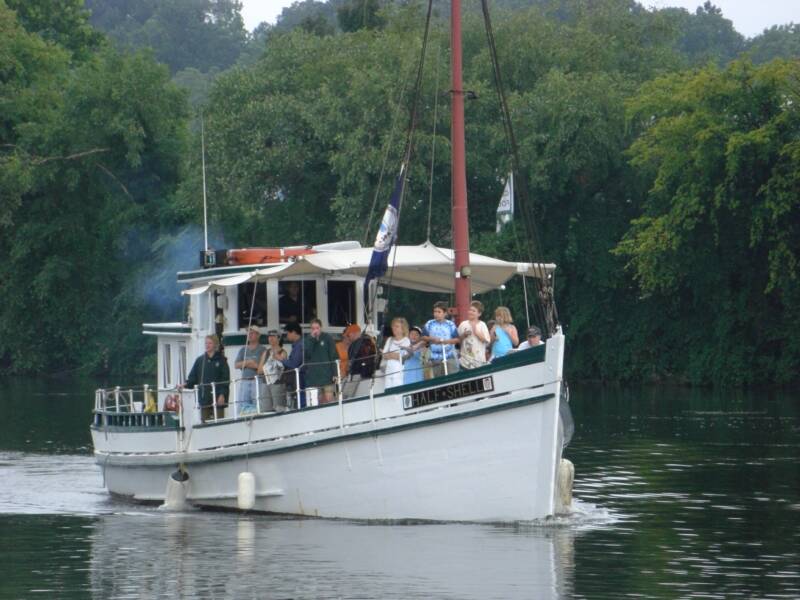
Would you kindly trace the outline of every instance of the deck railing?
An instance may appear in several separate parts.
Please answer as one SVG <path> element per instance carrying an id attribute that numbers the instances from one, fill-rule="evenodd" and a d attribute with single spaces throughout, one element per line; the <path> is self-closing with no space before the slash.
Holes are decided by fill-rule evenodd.
<path id="1" fill-rule="evenodd" d="M 191 424 L 213 421 L 242 419 L 261 414 L 276 412 L 276 407 L 292 411 L 310 408 L 319 404 L 320 386 L 301 386 L 301 371 L 320 365 L 334 363 L 336 370 L 334 381 L 334 402 L 342 403 L 346 398 L 355 397 L 360 382 L 366 382 L 360 389 L 364 389 L 369 384 L 370 393 L 384 391 L 381 385 L 386 375 L 377 370 L 372 377 L 356 380 L 349 376 L 342 377 L 339 360 L 322 363 L 305 363 L 299 368 L 286 370 L 274 381 L 268 381 L 269 377 L 265 375 L 197 385 L 192 388 L 176 386 L 161 388 L 145 385 L 138 387 L 118 387 L 95 390 L 95 413 L 115 415 L 155 415 L 172 414 L 174 419 L 163 418 L 123 420 L 118 422 L 146 426 L 151 423 L 163 425 L 176 419 L 182 427 L 186 418 Z M 264 396 L 274 392 L 285 397 L 277 407 L 273 399 L 272 410 L 267 410 L 268 403 Z M 430 379 L 432 366 L 428 364 L 412 370 L 423 371 L 425 380 Z M 219 388 L 228 390 L 226 402 L 221 405 L 217 403 Z M 210 390 L 212 404 L 201 404 L 200 400 L 206 390 Z M 377 359 L 377 354 L 358 358 L 359 361 Z M 202 408 L 212 408 L 203 419 Z M 444 376 L 448 374 L 447 361 L 443 363 Z M 245 387 L 250 388 L 248 392 L 242 392 Z M 293 386 L 286 385 L 292 380 Z"/>
<path id="2" fill-rule="evenodd" d="M 335 365 L 336 375 L 332 382 L 334 389 L 334 402 L 342 402 L 345 398 L 345 388 L 348 383 L 356 383 L 346 376 L 342 377 L 339 360 L 322 363 L 305 363 L 299 368 L 285 370 L 271 383 L 265 375 L 233 379 L 229 381 L 198 384 L 192 388 L 173 386 L 160 388 L 147 385 L 136 387 L 120 387 L 97 389 L 95 393 L 95 413 L 110 415 L 160 415 L 172 413 L 183 423 L 184 419 L 191 419 L 191 423 L 249 418 L 255 415 L 279 412 L 275 410 L 266 410 L 265 393 L 275 392 L 286 395 L 284 401 L 277 403 L 279 408 L 285 407 L 287 411 L 301 410 L 319 405 L 321 388 L 317 386 L 301 386 L 302 371 L 312 367 L 327 364 Z M 116 424 L 164 424 L 164 418 L 152 419 L 115 419 Z M 226 401 L 223 405 L 217 403 L 219 388 L 228 390 Z M 201 405 L 200 400 L 206 390 L 210 391 L 211 404 Z M 382 372 L 376 371 L 372 378 L 373 386 L 385 377 Z M 213 406 L 207 419 L 202 419 L 201 410 Z M 378 355 L 369 355 L 358 360 L 375 360 Z M 251 393 L 243 392 L 244 387 L 252 388 Z M 284 387 L 283 391 L 272 386 Z M 288 386 L 290 380 L 294 385 Z"/>

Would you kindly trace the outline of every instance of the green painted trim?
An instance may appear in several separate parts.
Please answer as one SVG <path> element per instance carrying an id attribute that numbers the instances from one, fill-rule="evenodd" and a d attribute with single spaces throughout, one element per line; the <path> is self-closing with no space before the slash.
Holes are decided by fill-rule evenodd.
<path id="1" fill-rule="evenodd" d="M 211 269 L 204 269 L 177 273 L 177 280 L 180 282 L 208 278 L 212 278 L 220 276 L 237 274 L 264 268 L 267 266 L 275 266 L 282 263 L 263 263 L 244 266 L 230 267 L 219 267 Z"/>
<path id="2" fill-rule="evenodd" d="M 380 396 L 386 395 L 405 394 L 409 392 L 438 386 L 467 379 L 482 377 L 492 373 L 523 365 L 544 362 L 545 358 L 545 346 L 543 345 L 520 352 L 515 352 L 478 368 L 470 369 L 461 368 L 455 373 L 450 374 L 438 378 L 391 388 L 392 392 L 383 392 Z"/>
<path id="3" fill-rule="evenodd" d="M 515 352 L 476 369 L 460 369 L 458 372 L 437 378 L 416 383 L 396 387 L 373 396 L 377 398 L 392 396 L 435 387 L 472 378 L 478 378 L 514 367 L 545 362 L 545 344 L 519 352 Z M 338 401 L 300 409 L 296 409 L 290 412 L 318 410 L 338 407 Z M 223 426 L 232 422 L 227 420 L 219 422 L 211 422 L 194 425 L 193 429 Z M 255 415 L 247 418 L 255 419 L 274 418 L 287 413 Z M 345 399 L 342 404 L 368 401 L 370 396 Z"/>
<path id="4" fill-rule="evenodd" d="M 182 430 L 179 419 L 172 412 L 146 413 L 122 413 L 103 411 L 93 411 L 93 417 L 90 428 L 96 431 L 129 432 L 172 431 Z M 157 424 L 147 425 L 143 424 L 145 420 L 159 420 L 163 420 L 163 424 Z M 112 423 L 107 423 L 109 416 Z M 127 419 L 128 423 L 124 423 Z"/>
<path id="5" fill-rule="evenodd" d="M 150 335 L 178 335 L 182 336 L 191 335 L 191 328 L 188 327 L 184 328 L 169 329 L 155 328 L 143 328 L 142 331 L 145 332 L 149 332 Z"/>
<path id="6" fill-rule="evenodd" d="M 512 409 L 531 404 L 539 403 L 554 398 L 556 394 L 545 394 L 515 401 L 510 403 L 478 409 L 470 412 L 451 415 L 440 416 L 433 419 L 412 423 L 405 423 L 379 430 L 373 430 L 339 436 L 322 440 L 311 441 L 288 447 L 248 452 L 248 456 L 253 457 L 274 454 L 293 452 L 297 450 L 326 445 L 367 437 L 376 437 L 398 433 L 405 430 L 436 425 L 443 422 L 461 420 Z M 187 460 L 185 464 L 216 462 L 228 462 L 240 459 L 241 455 L 235 456 L 211 458 L 204 460 Z M 233 446 L 241 446 L 241 443 Z"/>

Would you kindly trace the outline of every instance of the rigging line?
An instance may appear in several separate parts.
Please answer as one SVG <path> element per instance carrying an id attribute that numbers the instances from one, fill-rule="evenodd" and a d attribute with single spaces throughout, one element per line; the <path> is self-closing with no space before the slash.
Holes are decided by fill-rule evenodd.
<path id="1" fill-rule="evenodd" d="M 389 250 L 392 260 L 392 264 L 387 266 L 389 273 L 386 302 L 388 306 L 397 254 L 396 250 L 399 233 L 400 220 L 403 202 L 406 191 L 406 183 L 408 179 L 408 173 L 413 147 L 413 138 L 417 123 L 417 114 L 426 54 L 429 37 L 433 0 L 428 0 L 428 5 L 422 45 L 415 83 L 413 88 L 414 92 L 409 120 L 404 156 L 401 168 L 401 186 L 397 212 L 397 226 L 395 231 L 394 242 Z M 369 306 L 374 306 L 377 293 L 377 284 L 374 291 L 371 295 Z"/>
<path id="2" fill-rule="evenodd" d="M 533 217 L 530 213 L 531 208 L 527 193 L 527 185 L 524 174 L 520 165 L 518 148 L 511 121 L 510 114 L 499 67 L 499 62 L 487 0 L 481 0 L 487 38 L 497 92 L 504 120 L 504 128 L 512 149 L 512 157 L 513 171 L 516 172 L 521 183 L 520 187 L 523 203 L 522 210 L 523 220 L 527 229 L 532 266 L 538 276 L 535 277 L 538 290 L 538 301 L 546 318 L 543 323 L 545 336 L 549 337 L 551 330 L 555 328 L 557 323 L 557 317 L 551 288 L 546 287 L 547 279 L 546 271 L 543 265 L 534 259 L 541 256 L 538 231 Z"/>
<path id="3" fill-rule="evenodd" d="M 389 137 L 387 138 L 385 150 L 378 181 L 373 198 L 373 200 L 368 217 L 363 239 L 363 246 L 366 247 L 369 242 L 369 235 L 377 203 L 378 198 L 380 194 L 382 182 L 385 174 L 389 156 L 397 127 L 401 114 L 401 108 L 408 86 L 413 66 L 413 61 L 409 66 L 409 73 L 404 79 L 405 83 L 401 89 L 397 104 L 397 109 L 395 112 Z"/>
<path id="4" fill-rule="evenodd" d="M 435 159 L 436 134 L 438 115 L 439 78 L 441 52 L 441 48 L 437 48 L 436 77 L 434 95 L 434 112 L 432 138 L 430 181 L 429 184 L 429 202 L 427 220 L 427 228 L 426 241 L 431 243 L 431 228 L 432 206 L 433 184 L 434 177 Z"/>
<path id="5" fill-rule="evenodd" d="M 491 57 L 496 90 L 499 100 L 505 137 L 506 150 L 512 161 L 511 178 L 516 170 L 519 174 L 519 159 L 510 114 L 505 96 L 491 21 L 488 6 L 484 1 L 482 5 L 487 36 L 487 43 Z M 523 245 L 520 239 L 516 221 L 512 222 L 512 231 L 517 252 L 523 257 L 527 257 L 536 270 L 536 260 L 540 255 L 536 238 L 537 232 L 535 225 L 526 211 L 527 205 L 527 187 L 524 177 L 520 176 L 522 182 L 521 189 L 525 201 L 520 212 L 527 230 L 532 232 L 529 237 L 534 248 L 523 251 Z M 537 297 L 534 305 L 535 319 L 542 325 L 544 330 L 548 329 L 546 321 L 546 310 L 543 306 L 541 288 L 546 274 L 539 269 L 539 278 L 535 276 L 537 289 Z M 527 321 L 529 326 L 527 287 L 524 280 L 525 275 L 523 274 L 523 289 Z"/>

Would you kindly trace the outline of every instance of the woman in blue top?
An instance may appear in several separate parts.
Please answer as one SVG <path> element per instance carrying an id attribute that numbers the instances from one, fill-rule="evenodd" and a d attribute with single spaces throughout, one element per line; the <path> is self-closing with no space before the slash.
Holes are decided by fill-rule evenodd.
<path id="1" fill-rule="evenodd" d="M 415 326 L 410 328 L 408 336 L 411 342 L 410 353 L 405 355 L 403 385 L 419 382 L 424 380 L 424 375 L 423 354 L 425 351 L 425 342 L 421 340 L 421 330 Z"/>
<path id="2" fill-rule="evenodd" d="M 512 351 L 519 343 L 518 334 L 513 322 L 509 308 L 500 306 L 495 311 L 495 324 L 491 331 L 492 347 L 492 360 L 502 357 Z"/>

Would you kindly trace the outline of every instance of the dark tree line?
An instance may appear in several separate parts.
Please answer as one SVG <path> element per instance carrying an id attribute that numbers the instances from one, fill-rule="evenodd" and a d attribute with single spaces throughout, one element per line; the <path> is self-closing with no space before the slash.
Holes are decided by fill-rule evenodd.
<path id="1" fill-rule="evenodd" d="M 402 148 L 412 74 L 418 54 L 424 13 L 417 3 L 295 3 L 275 25 L 244 32 L 238 2 L 203 0 L 116 2 L 72 2 L 0 0 L 0 89 L 0 273 L 5 301 L 0 306 L 0 368 L 20 372 L 79 368 L 94 372 L 146 368 L 152 350 L 139 334 L 141 321 L 182 318 L 181 307 L 163 300 L 175 298 L 174 271 L 194 265 L 169 263 L 185 245 L 193 262 L 201 237 L 192 232 L 202 218 L 199 141 L 190 129 L 187 86 L 204 109 L 211 219 L 229 245 L 274 245 L 371 238 L 366 228 L 376 190 L 384 203 Z M 798 269 L 800 193 L 798 28 L 777 26 L 748 41 L 708 2 L 694 13 L 676 9 L 652 11 L 631 0 L 546 0 L 523 4 L 506 1 L 493 12 L 497 44 L 531 204 L 527 207 L 539 225 L 545 259 L 558 263 L 557 300 L 569 337 L 568 365 L 572 377 L 611 380 L 665 379 L 703 383 L 796 382 L 800 358 Z M 473 250 L 510 258 L 525 258 L 520 221 L 497 236 L 494 212 L 510 165 L 478 3 L 469 5 L 464 22 L 465 85 L 477 98 L 467 103 L 468 181 Z M 449 165 L 448 40 L 443 7 L 439 5 L 424 72 L 422 109 L 408 196 L 401 215 L 401 242 L 449 244 Z M 509 304 L 518 320 L 524 312 L 520 290 L 514 285 L 483 298 L 488 305 Z M 389 310 L 415 318 L 421 309 L 408 294 L 396 293 Z M 206 42 L 202 52 L 170 27 L 182 19 Z M 433 194 L 431 230 L 427 229 L 428 195 Z M 191 85 L 201 79 L 210 87 L 197 95 Z M 42 338 L 53 352 L 39 353 Z"/>

